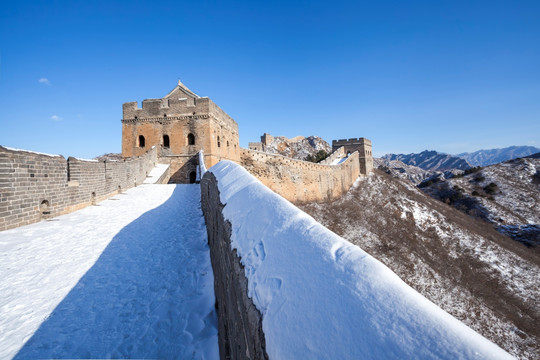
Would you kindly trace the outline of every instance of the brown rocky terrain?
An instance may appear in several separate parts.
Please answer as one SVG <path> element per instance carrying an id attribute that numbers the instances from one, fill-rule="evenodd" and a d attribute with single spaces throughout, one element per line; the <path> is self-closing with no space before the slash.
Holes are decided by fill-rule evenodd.
<path id="1" fill-rule="evenodd" d="M 519 359 L 540 359 L 540 276 L 540 250 L 527 247 L 496 231 L 491 224 L 473 218 L 440 201 L 431 198 L 409 182 L 396 179 L 380 171 L 375 171 L 375 176 L 361 177 L 347 195 L 336 201 L 301 206 L 301 208 L 330 229 L 363 249 L 380 260 L 411 286 L 439 306 Z"/>
<path id="2" fill-rule="evenodd" d="M 263 147 L 263 151 L 268 153 L 281 155 L 301 160 L 305 160 L 309 155 L 314 156 L 318 151 L 323 150 L 330 154 L 331 150 L 331 146 L 326 141 L 319 137 L 315 136 L 311 136 L 307 137 L 299 136 L 290 139 L 283 136 L 275 136 L 272 140 Z"/>
<path id="3" fill-rule="evenodd" d="M 539 246 L 540 239 L 540 159 L 530 158 L 520 158 L 481 168 L 475 168 L 473 172 L 460 176 L 443 179 L 437 178 L 420 184 L 421 189 L 431 196 L 444 202 L 470 215 L 484 220 L 495 225 L 499 231 L 529 246 Z"/>
<path id="4" fill-rule="evenodd" d="M 410 181 L 414 184 L 418 184 L 427 179 L 432 177 L 438 173 L 438 172 L 430 170 L 426 170 L 416 166 L 406 164 L 399 160 L 391 160 L 384 158 L 374 158 L 374 168 L 377 168 L 397 178 Z"/>

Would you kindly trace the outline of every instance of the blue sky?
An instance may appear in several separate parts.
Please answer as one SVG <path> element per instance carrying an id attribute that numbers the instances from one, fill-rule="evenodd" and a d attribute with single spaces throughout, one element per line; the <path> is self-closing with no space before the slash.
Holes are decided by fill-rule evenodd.
<path id="1" fill-rule="evenodd" d="M 263 132 L 284 136 L 317 135 L 328 141 L 339 138 L 364 137 L 371 139 L 375 156 L 391 152 L 408 153 L 431 149 L 451 153 L 517 145 L 540 146 L 540 1 L 300 1 L 274 2 L 142 1 L 50 1 L 4 1 L 0 9 L 0 145 L 88 158 L 108 152 L 121 152 L 121 103 L 165 96 L 180 80 L 201 96 L 208 96 L 239 123 L 241 147 L 259 139 Z"/>

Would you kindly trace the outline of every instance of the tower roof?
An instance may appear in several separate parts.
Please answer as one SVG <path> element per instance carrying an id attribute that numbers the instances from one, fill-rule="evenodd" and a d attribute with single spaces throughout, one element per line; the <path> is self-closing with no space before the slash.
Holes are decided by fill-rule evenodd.
<path id="1" fill-rule="evenodd" d="M 200 96 L 199 96 L 193 92 L 179 80 L 178 81 L 178 85 L 163 98 L 179 97 L 177 98 L 187 97 L 196 98 L 200 98 Z"/>

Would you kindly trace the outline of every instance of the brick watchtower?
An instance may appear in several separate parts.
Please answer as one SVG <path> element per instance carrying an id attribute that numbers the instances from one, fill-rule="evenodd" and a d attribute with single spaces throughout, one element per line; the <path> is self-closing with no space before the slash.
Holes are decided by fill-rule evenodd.
<path id="1" fill-rule="evenodd" d="M 122 134 L 122 157 L 141 156 L 153 146 L 159 147 L 160 162 L 170 164 L 171 182 L 180 183 L 194 182 L 198 160 L 196 156 L 200 149 L 204 151 L 206 165 L 210 167 L 222 159 L 238 161 L 240 157 L 238 126 L 236 122 L 207 97 L 201 97 L 194 93 L 179 81 L 177 86 L 164 97 L 159 99 L 149 99 L 143 100 L 141 109 L 137 106 L 137 102 L 123 103 Z"/>
<path id="2" fill-rule="evenodd" d="M 349 139 L 332 140 L 332 151 L 335 151 L 341 147 L 344 147 L 345 153 L 350 154 L 355 151 L 359 151 L 360 170 L 361 174 L 367 175 L 369 173 L 373 171 L 372 143 L 369 139 L 363 138 L 353 138 Z"/>

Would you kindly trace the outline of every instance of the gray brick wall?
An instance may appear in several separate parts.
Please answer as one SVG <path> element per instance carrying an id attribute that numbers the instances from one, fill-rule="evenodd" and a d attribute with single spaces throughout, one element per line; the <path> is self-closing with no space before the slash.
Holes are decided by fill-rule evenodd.
<path id="1" fill-rule="evenodd" d="M 216 308 L 218 316 L 218 337 L 220 353 L 220 359 L 243 359 L 248 360 L 267 359 L 265 336 L 262 327 L 262 316 L 253 303 L 252 299 L 248 295 L 248 283 L 243 265 L 235 249 L 231 249 L 231 224 L 224 219 L 222 211 L 224 206 L 221 202 L 216 177 L 211 173 L 207 171 L 201 180 L 201 205 L 206 222 L 211 261 L 214 274 L 214 287 L 216 299 Z"/>
<path id="2" fill-rule="evenodd" d="M 71 157 L 67 159 L 61 156 L 53 156 L 24 151 L 12 150 L 0 146 L 0 231 L 36 222 L 73 211 L 97 202 L 126 189 L 141 184 L 157 161 L 157 149 L 153 148 L 142 156 L 121 161 L 102 162 L 82 160 Z"/>

